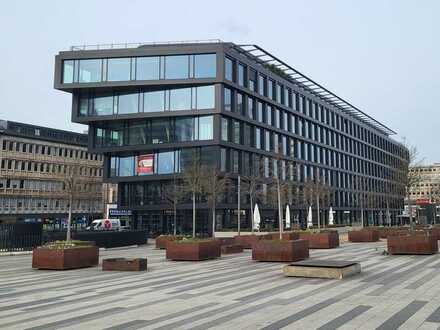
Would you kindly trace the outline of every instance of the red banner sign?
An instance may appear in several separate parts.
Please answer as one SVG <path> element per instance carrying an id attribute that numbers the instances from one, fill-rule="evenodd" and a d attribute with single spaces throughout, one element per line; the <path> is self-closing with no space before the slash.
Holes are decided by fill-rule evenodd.
<path id="1" fill-rule="evenodd" d="M 154 154 L 150 154 L 146 155 L 139 155 L 137 158 L 137 173 L 140 174 L 153 174 L 154 172 Z"/>

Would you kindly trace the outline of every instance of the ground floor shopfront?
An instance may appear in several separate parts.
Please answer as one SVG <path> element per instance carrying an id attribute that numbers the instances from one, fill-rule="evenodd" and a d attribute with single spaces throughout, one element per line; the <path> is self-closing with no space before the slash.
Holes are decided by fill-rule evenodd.
<path id="1" fill-rule="evenodd" d="M 177 208 L 176 217 L 172 209 L 161 209 L 157 207 L 154 209 L 140 209 L 132 211 L 132 218 L 131 222 L 134 229 L 146 229 L 151 237 L 161 234 L 173 234 L 176 227 L 176 233 L 181 234 L 188 234 L 192 233 L 193 212 L 190 207 Z M 234 208 L 225 208 L 216 209 L 216 231 L 236 231 L 238 226 L 238 210 Z M 202 236 L 206 236 L 211 235 L 212 229 L 212 210 L 205 206 L 201 206 L 196 208 L 196 232 Z M 357 209 L 346 210 L 334 209 L 334 224 L 345 225 L 359 225 L 361 220 L 361 211 Z M 278 212 L 273 209 L 260 209 L 261 220 L 260 231 L 269 231 L 278 229 Z M 386 214 L 386 210 L 366 210 L 364 213 L 364 225 L 388 225 Z M 307 209 L 291 209 L 291 223 L 296 225 L 302 228 L 306 228 L 307 222 Z M 244 207 L 240 212 L 240 226 L 243 231 L 251 230 L 251 214 L 250 209 Z M 322 209 L 320 212 L 320 226 L 325 228 L 329 223 L 329 209 Z M 391 225 L 403 224 L 398 216 L 399 210 L 390 210 Z M 313 208 L 313 224 L 317 227 L 317 211 Z M 283 220 L 285 217 L 285 207 L 283 210 Z"/>

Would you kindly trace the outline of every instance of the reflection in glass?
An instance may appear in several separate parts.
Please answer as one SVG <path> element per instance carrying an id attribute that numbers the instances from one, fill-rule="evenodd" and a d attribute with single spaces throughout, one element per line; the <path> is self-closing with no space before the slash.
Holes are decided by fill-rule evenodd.
<path id="1" fill-rule="evenodd" d="M 202 117 L 199 117 L 199 140 L 211 140 L 213 137 L 213 116 L 206 116 Z"/>
<path id="2" fill-rule="evenodd" d="M 224 110 L 227 111 L 232 111 L 232 92 L 230 89 L 226 88 L 224 88 Z"/>
<path id="3" fill-rule="evenodd" d="M 230 58 L 226 57 L 225 58 L 225 78 L 230 81 L 233 81 L 233 62 Z"/>
<path id="4" fill-rule="evenodd" d="M 208 86 L 198 87 L 197 88 L 197 109 L 211 109 L 215 107 L 215 89 L 213 85 Z"/>
<path id="5" fill-rule="evenodd" d="M 65 60 L 63 63 L 63 83 L 73 83 L 74 77 L 74 61 L 72 60 Z"/>
<path id="6" fill-rule="evenodd" d="M 153 144 L 167 143 L 171 142 L 171 129 L 170 120 L 168 119 L 155 119 L 151 121 L 151 140 Z"/>
<path id="7" fill-rule="evenodd" d="M 156 155 L 158 159 L 157 161 L 158 165 L 157 174 L 169 174 L 174 172 L 174 151 L 169 151 L 171 152 L 162 152 Z"/>
<path id="8" fill-rule="evenodd" d="M 119 160 L 119 176 L 133 176 L 134 174 L 134 157 L 132 156 L 128 156 L 130 157 L 120 157 Z"/>
<path id="9" fill-rule="evenodd" d="M 147 127 L 145 122 L 142 123 L 132 124 L 131 123 L 128 131 L 129 135 L 129 143 L 130 145 L 134 145 L 147 144 Z"/>
<path id="10" fill-rule="evenodd" d="M 117 113 L 120 114 L 138 113 L 138 94 L 136 93 L 131 93 L 129 94 L 120 94 L 118 97 L 118 109 Z"/>
<path id="11" fill-rule="evenodd" d="M 191 88 L 181 88 L 183 89 L 178 89 L 170 90 L 170 110 L 174 111 L 183 110 L 190 110 L 191 108 Z"/>
<path id="12" fill-rule="evenodd" d="M 140 57 L 136 58 L 136 80 L 159 80 L 160 64 L 159 57 Z"/>
<path id="13" fill-rule="evenodd" d="M 100 59 L 89 59 L 87 60 L 80 60 L 79 63 L 79 82 L 96 82 L 101 81 L 101 74 L 102 70 L 101 66 L 102 60 Z"/>
<path id="14" fill-rule="evenodd" d="M 179 55 L 177 56 L 167 56 L 165 59 L 165 79 L 186 79 L 189 77 L 188 70 L 188 56 L 186 55 Z"/>
<path id="15" fill-rule="evenodd" d="M 184 118 L 176 118 L 175 121 L 175 131 L 176 141 L 178 142 L 182 142 L 191 141 L 195 140 L 194 135 L 195 130 L 194 127 L 194 123 L 195 121 L 193 117 L 186 117 Z"/>
<path id="16" fill-rule="evenodd" d="M 113 96 L 109 95 L 110 96 L 103 96 L 95 97 L 94 102 L 94 114 L 98 116 L 107 115 L 112 115 L 113 113 Z"/>
<path id="17" fill-rule="evenodd" d="M 130 80 L 130 62 L 131 64 L 130 58 L 110 58 L 109 57 L 108 62 L 107 81 L 125 81 Z"/>
<path id="18" fill-rule="evenodd" d="M 194 77 L 197 78 L 207 78 L 216 77 L 216 54 L 204 54 L 200 55 L 195 55 L 194 58 L 195 64 L 194 73 Z"/>
<path id="19" fill-rule="evenodd" d="M 145 92 L 144 95 L 144 112 L 151 112 L 164 111 L 165 109 L 165 91 L 156 91 L 152 92 Z"/>

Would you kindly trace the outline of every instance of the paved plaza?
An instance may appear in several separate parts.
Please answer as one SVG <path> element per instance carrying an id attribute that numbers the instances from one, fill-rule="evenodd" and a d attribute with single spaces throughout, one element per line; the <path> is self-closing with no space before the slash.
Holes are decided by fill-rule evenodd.
<path id="1" fill-rule="evenodd" d="M 438 329 L 440 325 L 440 255 L 428 256 L 388 256 L 383 254 L 385 242 L 374 243 L 344 244 L 339 248 L 332 250 L 311 250 L 311 258 L 359 261 L 362 266 L 362 274 L 345 280 L 335 280 L 288 278 L 282 275 L 282 263 L 262 263 L 252 261 L 250 251 L 234 255 L 225 256 L 218 260 L 199 262 L 173 262 L 165 260 L 165 251 L 154 249 L 153 244 L 143 247 L 101 251 L 101 257 L 148 257 L 149 271 L 141 273 L 117 272 L 103 272 L 99 267 L 67 271 L 53 271 L 31 270 L 31 255 L 0 256 L 0 329 L 209 329 L 327 329 Z"/>

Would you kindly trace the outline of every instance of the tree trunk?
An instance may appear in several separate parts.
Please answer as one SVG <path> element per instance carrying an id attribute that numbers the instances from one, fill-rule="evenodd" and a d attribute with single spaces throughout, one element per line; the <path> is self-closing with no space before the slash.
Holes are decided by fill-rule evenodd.
<path id="1" fill-rule="evenodd" d="M 238 236 L 240 236 L 241 227 L 240 212 L 241 214 L 240 205 L 241 197 L 240 186 L 241 182 L 240 181 L 240 176 L 238 176 L 238 205 L 237 222 Z"/>
<path id="2" fill-rule="evenodd" d="M 278 206 L 278 210 L 279 228 L 279 237 L 281 241 L 282 239 L 283 227 L 282 214 L 281 205 L 280 186 L 279 178 L 277 178 L 277 192 Z"/>
<path id="3" fill-rule="evenodd" d="M 412 215 L 412 211 L 411 198 L 410 199 L 409 194 L 407 194 L 408 198 L 408 208 L 410 224 L 410 231 L 413 231 L 414 229 L 414 223 Z"/>
<path id="4" fill-rule="evenodd" d="M 316 199 L 317 211 L 317 218 L 318 230 L 320 230 L 320 209 L 319 198 L 318 194 Z"/>
<path id="5" fill-rule="evenodd" d="M 215 238 L 215 234 L 216 220 L 216 207 L 215 202 L 213 202 L 212 211 L 212 237 Z"/>
<path id="6" fill-rule="evenodd" d="M 67 231 L 66 240 L 69 241 L 71 240 L 71 233 L 72 215 L 72 208 L 73 198 L 72 194 L 70 194 L 69 199 L 69 209 L 67 225 Z"/>
<path id="7" fill-rule="evenodd" d="M 361 210 L 361 228 L 365 227 L 364 226 L 364 210 L 362 205 Z"/>
<path id="8" fill-rule="evenodd" d="M 177 208 L 175 203 L 174 205 L 174 228 L 173 233 L 175 237 L 177 234 Z"/>
<path id="9" fill-rule="evenodd" d="M 250 193 L 250 207 L 251 223 L 251 232 L 254 233 L 254 215 L 253 204 L 253 200 L 252 193 Z"/>
<path id="10" fill-rule="evenodd" d="M 194 190 L 192 194 L 193 210 L 193 224 L 192 233 L 192 237 L 195 238 L 196 234 L 196 204 L 195 197 L 195 193 Z"/>

